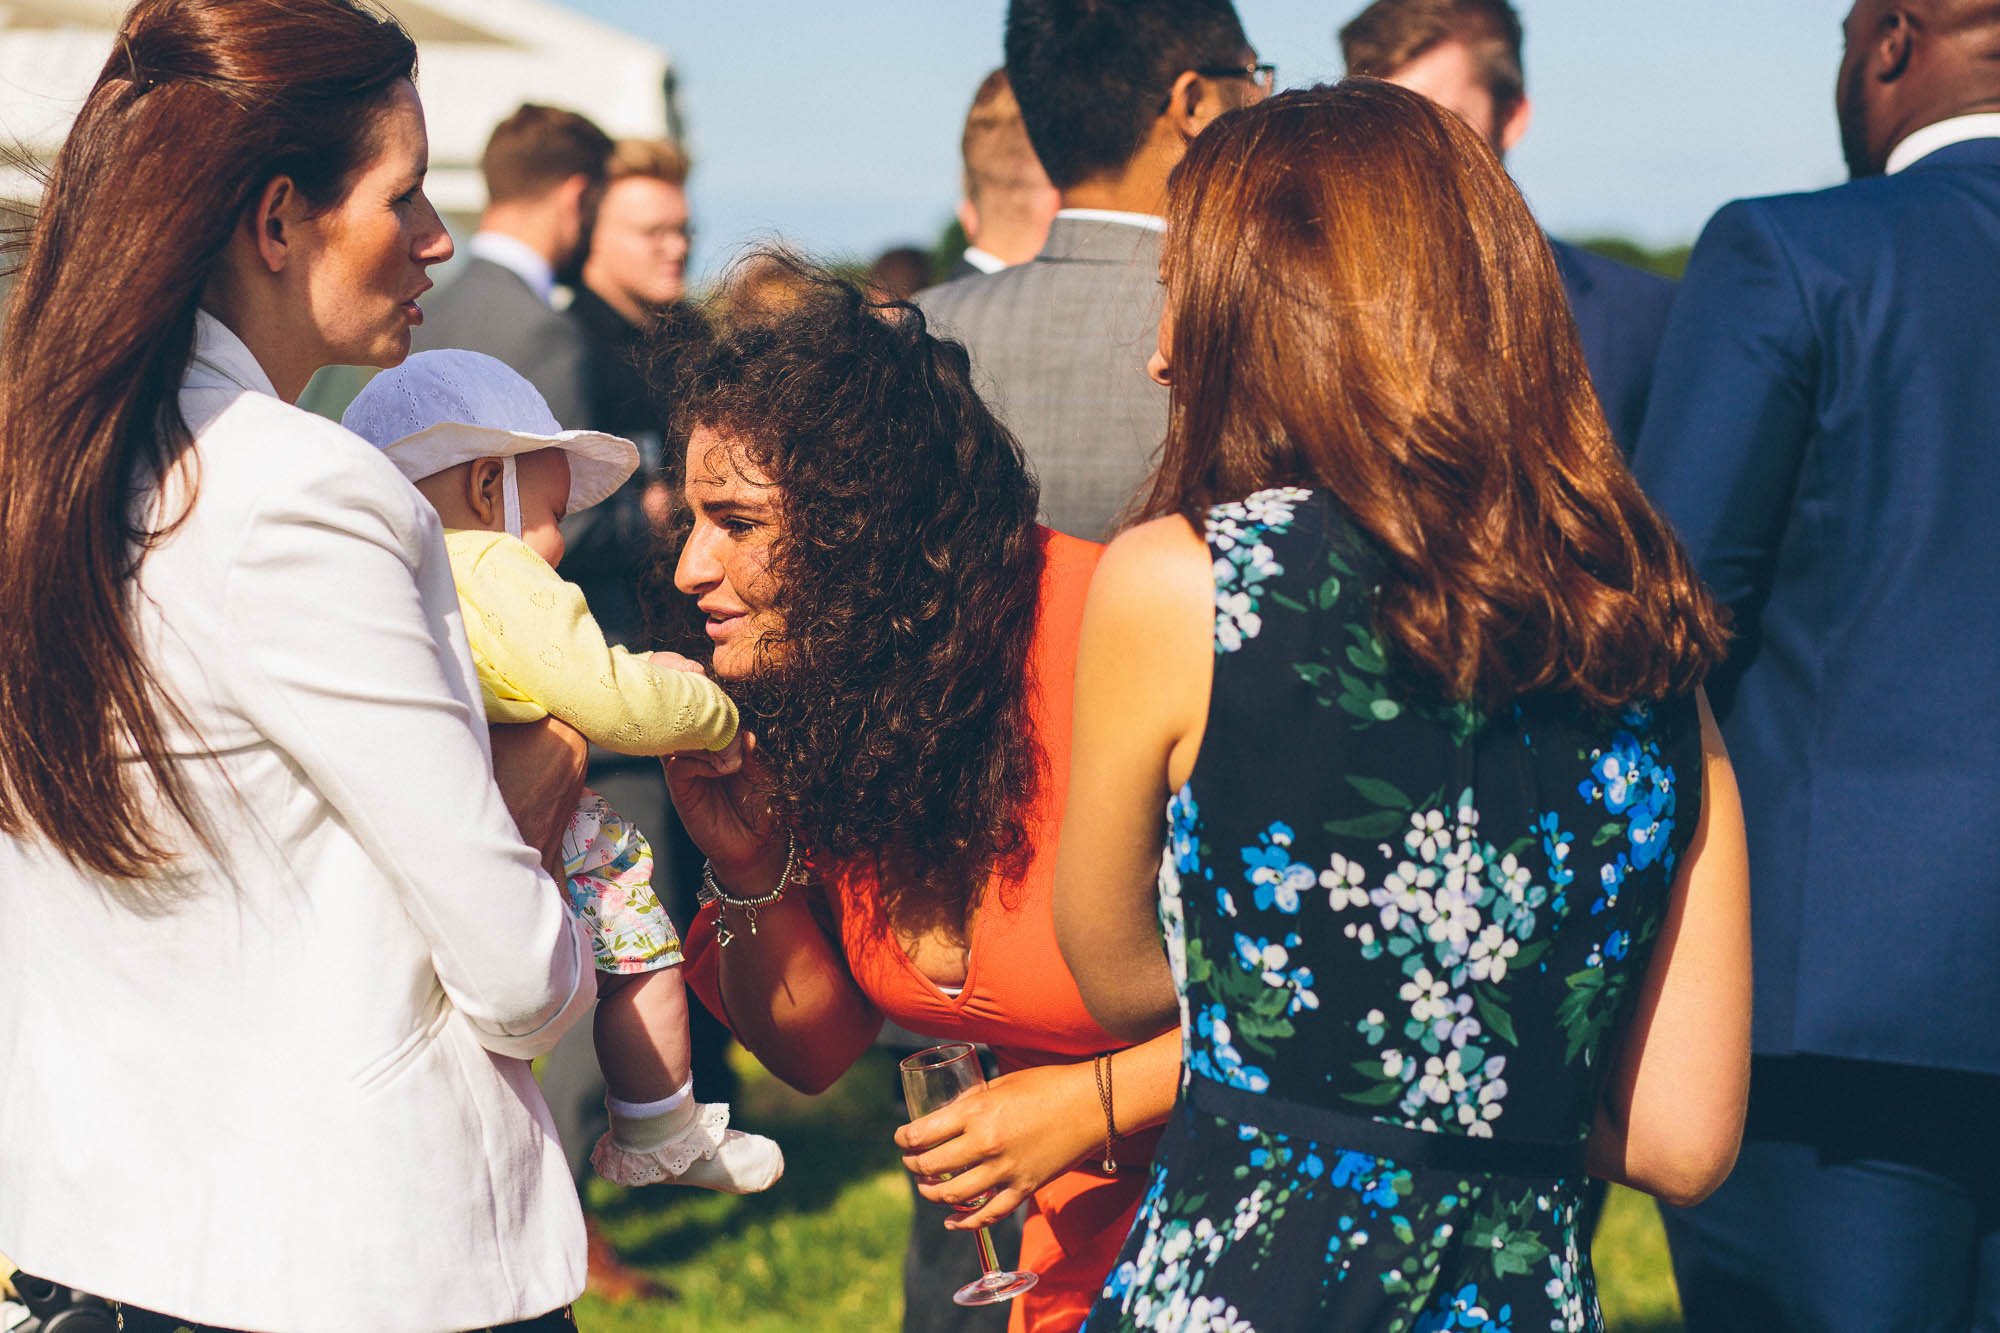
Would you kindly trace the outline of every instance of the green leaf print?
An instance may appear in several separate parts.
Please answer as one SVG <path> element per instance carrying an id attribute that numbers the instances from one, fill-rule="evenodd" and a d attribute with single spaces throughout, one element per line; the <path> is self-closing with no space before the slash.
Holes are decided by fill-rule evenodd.
<path id="1" fill-rule="evenodd" d="M 1467 1233 L 1467 1244 L 1475 1253 L 1490 1254 L 1494 1273 L 1500 1277 L 1529 1275 L 1551 1254 L 1549 1247 L 1533 1228 L 1533 1195 L 1531 1194 L 1496 1216 L 1489 1216 L 1473 1223 Z"/>
<path id="2" fill-rule="evenodd" d="M 1602 968 L 1588 968 L 1565 978 L 1569 993 L 1559 1005 L 1557 1018 L 1567 1037 L 1565 1062 L 1574 1062 L 1579 1054 L 1595 1049 L 1599 1039 L 1609 1028 L 1618 1010 L 1625 980 L 1623 974 L 1609 978 Z"/>
<path id="3" fill-rule="evenodd" d="M 1342 586 L 1342 582 L 1338 575 L 1329 575 L 1312 594 L 1315 607 L 1323 611 L 1332 609 L 1338 602 Z"/>
<path id="4" fill-rule="evenodd" d="M 1306 613 L 1308 608 L 1290 596 L 1278 591 L 1266 589 L 1261 593 L 1272 603 L 1294 612 Z"/>
<path id="5" fill-rule="evenodd" d="M 1255 1049 L 1267 1052 L 1274 1050 L 1270 1042 L 1290 1039 L 1296 1033 L 1292 1024 L 1286 1017 L 1240 1011 L 1236 1014 L 1232 1031 Z"/>
<path id="6" fill-rule="evenodd" d="M 1510 971 L 1522 971 L 1539 961 L 1552 945 L 1552 940 L 1545 938 L 1523 945 L 1512 960 Z"/>
<path id="7" fill-rule="evenodd" d="M 1300 662 L 1293 665 L 1294 671 L 1301 680 L 1316 691 L 1322 691 L 1334 675 L 1332 669 L 1320 663 L 1308 662 Z"/>
<path id="8" fill-rule="evenodd" d="M 1339 836 L 1375 840 L 1385 838 L 1401 829 L 1407 822 L 1407 816 L 1400 810 L 1385 809 L 1352 818 L 1325 822 L 1322 826 L 1326 832 Z"/>
<path id="9" fill-rule="evenodd" d="M 1349 776 L 1346 780 L 1362 797 L 1378 807 L 1391 807 L 1400 812 L 1406 812 L 1412 809 L 1412 801 L 1394 785 L 1382 779 L 1360 776 Z"/>
<path id="10" fill-rule="evenodd" d="M 1363 1091 L 1343 1094 L 1343 1100 L 1366 1106 L 1383 1106 L 1395 1101 L 1402 1095 L 1403 1089 L 1399 1083 L 1384 1083 Z"/>
<path id="11" fill-rule="evenodd" d="M 1371 629 L 1361 624 L 1349 624 L 1347 628 L 1350 636 L 1354 641 L 1347 649 L 1347 657 L 1356 667 L 1371 674 L 1381 674 L 1387 670 L 1387 662 L 1379 639 Z"/>
<path id="12" fill-rule="evenodd" d="M 1518 1047 L 1519 1042 L 1512 1019 L 1503 1005 L 1500 995 L 1487 983 L 1477 983 L 1474 988 L 1473 994 L 1478 1012 L 1487 1029 L 1511 1045 Z"/>
<path id="13" fill-rule="evenodd" d="M 1601 847 L 1626 832 L 1626 825 L 1619 822 L 1608 822 L 1600 827 L 1593 836 L 1591 844 L 1594 847 Z"/>

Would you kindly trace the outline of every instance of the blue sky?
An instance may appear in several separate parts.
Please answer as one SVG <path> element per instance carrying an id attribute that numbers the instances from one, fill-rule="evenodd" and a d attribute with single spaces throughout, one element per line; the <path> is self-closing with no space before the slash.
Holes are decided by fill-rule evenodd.
<path id="1" fill-rule="evenodd" d="M 566 0 L 573 8 L 662 45 L 675 60 L 696 172 L 690 184 L 698 235 L 696 273 L 711 275 L 744 241 L 778 235 L 821 255 L 868 257 L 895 243 L 931 244 L 956 204 L 959 121 L 979 77 L 999 62 L 1005 0 Z M 1545 225 L 1563 236 L 1622 235 L 1656 245 L 1691 240 L 1714 208 L 1736 196 L 1823 187 L 1843 179 L 1831 99 L 1846 0 L 1516 0 L 1525 22 L 1527 77 L 1536 112 L 1530 133 L 1508 163 Z M 1285 86 L 1314 82 L 1342 72 L 1333 32 L 1366 1 L 1236 0 L 1250 37 Z"/>

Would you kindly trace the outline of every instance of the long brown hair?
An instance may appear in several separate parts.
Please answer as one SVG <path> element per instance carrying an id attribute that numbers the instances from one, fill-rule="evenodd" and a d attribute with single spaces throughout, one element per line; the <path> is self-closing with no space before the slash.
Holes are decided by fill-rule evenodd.
<path id="1" fill-rule="evenodd" d="M 779 814 L 817 856 L 873 859 L 887 918 L 938 922 L 960 931 L 989 876 L 1014 877 L 1026 865 L 1025 815 L 1043 764 L 1027 711 L 1042 555 L 1036 520 L 1039 490 L 1016 441 L 978 398 L 964 347 L 931 334 L 914 306 L 869 304 L 858 289 L 785 254 L 753 256 L 787 276 L 791 303 L 784 311 L 727 328 L 707 346 L 683 352 L 675 403 L 679 438 L 700 425 L 722 436 L 778 484 L 780 524 L 771 562 L 780 621 L 750 680 L 728 682 L 764 746 Z M 687 601 L 670 586 L 680 542 L 668 543 L 647 589 L 654 623 L 685 622 Z"/>
<path id="2" fill-rule="evenodd" d="M 1533 691 L 1566 692 L 1599 707 L 1686 692 L 1722 657 L 1726 638 L 1720 614 L 1673 535 L 1625 470 L 1592 388 L 1547 239 L 1491 151 L 1456 117 L 1403 88 L 1363 79 L 1283 95 L 1221 118 L 1195 142 L 1171 178 L 1163 264 L 1171 326 L 1171 407 L 1163 457 L 1141 512 L 1198 517 L 1208 506 L 1280 484 L 1325 488 L 1384 551 L 1390 569 L 1376 599 L 1377 628 L 1403 661 L 1449 697 L 1493 705 Z"/>
<path id="3" fill-rule="evenodd" d="M 163 807 L 200 834 L 185 783 L 167 752 L 163 716 L 180 718 L 176 704 L 161 693 L 135 635 L 128 604 L 138 561 L 174 524 L 156 525 L 134 512 L 136 490 L 168 472 L 191 444 L 177 394 L 192 353 L 196 308 L 205 282 L 246 210 L 273 177 L 287 175 L 314 206 L 333 206 L 374 147 L 374 115 L 395 84 L 414 75 L 415 45 L 394 20 L 353 0 L 143 0 L 132 9 L 49 174 L 8 309 L 0 360 L 0 616 L 10 635 L 0 679 L 0 834 L 39 834 L 72 862 L 116 879 L 141 880 L 171 860 L 174 841 L 146 818 L 148 778 Z"/>

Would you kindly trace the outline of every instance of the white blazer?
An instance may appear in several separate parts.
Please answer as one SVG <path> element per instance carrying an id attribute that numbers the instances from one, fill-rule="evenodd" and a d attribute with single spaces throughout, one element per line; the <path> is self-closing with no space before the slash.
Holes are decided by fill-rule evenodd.
<path id="1" fill-rule="evenodd" d="M 281 402 L 247 347 L 205 313 L 180 399 L 198 463 L 149 499 L 173 514 L 191 470 L 198 494 L 188 520 L 141 564 L 133 607 L 148 659 L 200 735 L 176 734 L 173 748 L 218 842 L 213 856 L 193 844 L 151 911 L 34 842 L 0 836 L 0 1248 L 28 1272 L 185 1319 L 270 1333 L 440 1333 L 521 1319 L 567 1304 L 584 1287 L 584 1231 L 575 1188 L 525 1060 L 548 1049 L 595 999 L 589 939 L 516 831 L 490 777 L 487 732 L 437 516 L 382 455 L 343 428 Z"/>

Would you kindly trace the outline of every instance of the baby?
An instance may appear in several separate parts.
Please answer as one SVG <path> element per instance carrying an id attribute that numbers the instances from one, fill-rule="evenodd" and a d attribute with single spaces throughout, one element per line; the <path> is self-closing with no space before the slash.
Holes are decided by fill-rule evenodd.
<path id="1" fill-rule="evenodd" d="M 696 666 L 675 654 L 634 654 L 607 644 L 578 589 L 555 574 L 565 548 L 559 520 L 608 498 L 639 466 L 633 443 L 597 432 L 562 431 L 534 386 L 500 361 L 465 350 L 423 352 L 373 379 L 349 407 L 342 423 L 381 449 L 439 512 L 488 722 L 509 724 L 555 716 L 601 746 L 633 756 L 725 749 L 736 742 L 735 705 Z M 643 837 L 587 788 L 561 845 L 571 907 L 593 930 L 601 990 L 592 1033 L 607 1085 L 610 1128 L 590 1159 L 600 1175 L 624 1186 L 668 1181 L 735 1193 L 761 1192 L 782 1173 L 782 1154 L 773 1140 L 728 1129 L 729 1107 L 694 1102 L 680 940 L 651 886 L 652 854 Z"/>

